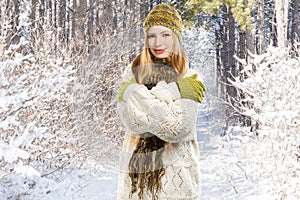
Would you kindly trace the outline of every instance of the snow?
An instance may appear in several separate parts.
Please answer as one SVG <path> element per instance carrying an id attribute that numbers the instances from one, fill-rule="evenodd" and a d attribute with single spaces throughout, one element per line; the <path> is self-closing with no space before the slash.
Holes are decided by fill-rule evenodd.
<path id="1" fill-rule="evenodd" d="M 41 175 L 37 170 L 30 166 L 26 165 L 19 165 L 21 166 L 16 166 L 14 170 L 14 171 L 16 174 L 20 174 L 24 177 L 29 177 L 38 176 L 40 177 Z"/>
<path id="2" fill-rule="evenodd" d="M 30 156 L 31 155 L 27 152 L 17 147 L 12 144 L 7 144 L 1 141 L 0 142 L 0 158 L 3 158 L 5 162 L 12 163 L 17 160 L 19 159 L 17 158 L 28 159 Z"/>
<path id="3" fill-rule="evenodd" d="M 17 167 L 14 173 L 5 175 L 1 181 L 0 192 L 0 199 L 6 199 L 15 195 L 14 197 L 20 195 L 21 199 L 27 200 L 31 199 L 48 200 L 55 200 L 59 199 L 64 200 L 115 200 L 117 193 L 117 172 L 109 170 L 99 166 L 97 170 L 94 170 L 95 166 L 91 165 L 83 168 L 75 170 L 62 177 L 57 181 L 45 177 L 41 177 L 36 170 L 29 166 Z M 259 183 L 249 176 L 247 180 L 243 171 L 238 166 L 234 164 L 236 158 L 231 158 L 230 155 L 223 155 L 229 152 L 224 153 L 225 149 L 217 146 L 212 149 L 202 150 L 202 155 L 206 155 L 199 160 L 201 168 L 201 180 L 202 184 L 201 193 L 202 199 L 211 200 L 216 200 L 221 199 L 225 200 L 258 199 L 273 199 L 267 194 L 263 194 L 257 186 Z M 233 151 L 238 151 L 240 142 L 233 144 L 237 146 Z M 230 170 L 234 170 L 237 175 L 229 175 Z M 216 143 L 220 144 L 221 140 Z M 226 165 L 227 169 L 223 169 Z"/>
<path id="4" fill-rule="evenodd" d="M 101 50 L 95 54 L 93 66 L 89 70 L 85 65 L 78 71 L 71 63 L 71 58 L 47 55 L 47 46 L 43 46 L 35 53 L 39 55 L 23 55 L 14 50 L 27 43 L 22 37 L 20 44 L 10 47 L 4 54 L 0 66 L 0 199 L 45 200 L 115 200 L 117 195 L 117 185 L 118 173 L 114 166 L 120 138 L 117 125 L 108 115 L 115 115 L 110 110 L 114 105 L 116 81 L 119 72 L 106 71 L 111 57 L 117 57 L 109 52 L 107 58 Z M 185 48 L 191 59 L 192 67 L 200 71 L 207 86 L 208 96 L 200 107 L 197 130 L 201 158 L 199 159 L 202 186 L 201 191 L 202 199 L 211 200 L 285 199 L 290 200 L 299 199 L 300 178 L 299 148 L 300 142 L 299 128 L 300 120 L 299 95 L 300 75 L 299 58 L 291 57 L 287 49 L 269 48 L 268 52 L 262 55 L 253 55 L 253 60 L 249 63 L 242 59 L 238 59 L 244 66 L 243 72 L 249 77 L 244 81 L 236 80 L 231 83 L 249 95 L 241 102 L 250 102 L 252 107 L 243 106 L 235 109 L 260 123 L 260 129 L 252 131 L 247 127 L 237 125 L 225 125 L 225 117 L 222 113 L 217 96 L 215 67 L 206 66 L 214 66 L 213 47 L 208 41 L 211 36 L 203 31 L 199 34 L 195 34 L 195 30 L 186 30 Z M 110 49 L 115 50 L 114 42 L 108 41 Z M 26 26 L 26 16 L 21 15 L 22 24 Z M 105 117 L 98 114 L 104 110 L 108 113 Z M 101 103 L 101 94 L 105 94 L 107 98 Z M 200 62 L 204 66 L 193 66 Z M 253 66 L 257 68 L 253 73 Z M 202 47 L 195 48 L 196 44 Z"/>
<path id="5" fill-rule="evenodd" d="M 105 200 L 116 199 L 117 181 L 117 174 L 112 172 L 104 171 L 98 171 L 97 175 L 87 170 L 76 170 L 66 176 L 62 177 L 60 181 L 56 181 L 37 175 L 39 174 L 30 173 L 33 169 L 29 167 L 24 167 L 21 170 L 22 174 L 21 176 L 20 172 L 6 175 L 2 178 L 0 188 L 0 199 L 17 199 L 18 197 L 25 200 L 31 200 L 35 199 L 42 200 L 55 200 L 59 199 L 64 200 L 97 200 L 101 199 Z"/>

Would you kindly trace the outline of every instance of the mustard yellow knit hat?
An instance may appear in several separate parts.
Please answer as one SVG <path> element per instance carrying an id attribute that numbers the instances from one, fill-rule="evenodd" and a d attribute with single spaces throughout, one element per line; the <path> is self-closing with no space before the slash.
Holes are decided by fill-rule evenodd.
<path id="1" fill-rule="evenodd" d="M 147 16 L 144 22 L 144 30 L 145 32 L 150 28 L 153 26 L 162 26 L 166 27 L 170 29 L 176 34 L 180 41 L 182 39 L 183 33 L 183 28 L 182 21 L 181 17 L 176 9 L 171 6 L 164 3 L 161 3 L 154 7 Z"/>

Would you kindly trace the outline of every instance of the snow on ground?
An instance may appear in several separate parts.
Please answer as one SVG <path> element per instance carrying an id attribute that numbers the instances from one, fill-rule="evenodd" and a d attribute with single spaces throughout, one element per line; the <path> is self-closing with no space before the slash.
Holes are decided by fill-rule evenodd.
<path id="1" fill-rule="evenodd" d="M 44 200 L 115 200 L 117 195 L 117 173 L 113 171 L 109 171 L 103 168 L 96 171 L 96 172 L 88 168 L 79 170 L 75 170 L 69 174 L 61 177 L 61 181 L 57 182 L 53 180 L 36 176 L 29 176 L 27 177 L 21 174 L 11 174 L 2 176 L 0 188 L 0 199 Z M 210 200 L 235 200 L 265 199 L 269 199 L 262 196 L 258 196 L 259 192 L 253 183 L 246 181 L 244 177 L 235 177 L 234 180 L 230 180 L 226 173 L 220 174 L 220 172 L 227 170 L 223 169 L 220 169 L 224 164 L 224 162 L 228 162 L 228 158 L 223 158 L 219 152 L 223 150 L 219 148 L 212 149 L 208 149 L 209 152 L 201 152 L 206 155 L 200 159 L 202 184 L 201 199 Z M 28 173 L 32 169 L 24 168 Z M 220 168 L 219 172 L 215 170 Z"/>
<path id="2" fill-rule="evenodd" d="M 34 176 L 25 176 L 15 173 L 2 176 L 0 188 L 0 199 L 3 200 L 7 199 L 38 200 L 105 200 L 116 199 L 117 179 L 117 174 L 103 169 L 98 171 L 96 174 L 88 169 L 82 169 L 80 170 L 76 170 L 63 177 L 62 176 L 60 181 L 55 181 L 44 177 Z"/>
<path id="3" fill-rule="evenodd" d="M 118 175 L 116 171 L 108 170 L 92 162 L 87 162 L 82 169 L 77 169 L 59 178 L 61 180 L 55 181 L 46 177 L 40 177 L 36 170 L 29 166 L 18 167 L 14 174 L 0 174 L 0 199 L 42 200 L 116 200 L 117 196 L 117 181 Z M 225 167 L 230 165 L 232 158 L 230 154 L 226 154 L 226 149 L 221 137 L 213 131 L 220 131 L 220 129 L 207 131 L 207 128 L 213 117 L 200 111 L 197 129 L 198 135 L 198 142 L 201 152 L 201 157 L 199 161 L 201 168 L 201 180 L 202 184 L 201 195 L 203 200 L 234 200 L 267 199 L 271 199 L 262 196 L 258 196 L 259 192 L 253 181 L 245 179 L 243 173 L 238 173 L 232 178 L 231 171 L 227 173 Z M 233 149 L 233 151 L 239 151 L 239 149 Z"/>
<path id="4" fill-rule="evenodd" d="M 245 177 L 239 174 L 231 180 L 230 173 L 226 173 L 226 169 L 223 169 L 224 166 L 226 166 L 225 162 L 229 162 L 229 158 L 224 157 L 219 153 L 224 149 L 220 148 L 214 148 L 204 159 L 200 160 L 201 172 L 201 182 L 202 184 L 201 199 L 208 200 L 246 200 L 255 199 L 259 200 L 261 199 L 268 200 L 269 198 L 264 197 L 260 195 L 255 186 L 251 182 L 246 180 Z"/>
<path id="5" fill-rule="evenodd" d="M 97 164 L 91 161 L 86 163 L 81 169 L 77 169 L 61 177 L 55 181 L 53 179 L 41 176 L 36 170 L 29 166 L 20 166 L 15 169 L 13 173 L 9 174 L 0 171 L 0 200 L 12 199 L 16 200 L 20 199 L 25 200 L 116 200 L 117 196 L 117 181 L 118 175 L 116 171 L 108 170 Z M 211 124 L 218 115 L 212 111 L 207 112 L 204 108 L 200 108 L 199 116 L 197 129 L 198 137 L 198 142 L 201 153 L 201 157 L 199 161 L 201 168 L 201 178 L 202 186 L 201 195 L 203 200 L 238 200 L 259 199 L 269 199 L 265 197 L 258 196 L 259 192 L 253 181 L 245 179 L 243 173 L 238 173 L 232 178 L 231 171 L 227 173 L 225 167 L 230 166 L 232 157 L 224 152 L 228 151 L 222 144 L 222 139 L 217 132 L 221 130 L 220 128 Z M 239 149 L 233 149 L 233 151 L 239 151 Z"/>

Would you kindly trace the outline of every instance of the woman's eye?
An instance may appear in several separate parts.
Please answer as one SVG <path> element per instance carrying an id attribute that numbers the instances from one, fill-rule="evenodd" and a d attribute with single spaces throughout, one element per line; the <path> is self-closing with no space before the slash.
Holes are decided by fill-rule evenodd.
<path id="1" fill-rule="evenodd" d="M 168 37 L 172 35 L 167 33 L 162 35 L 164 36 L 162 37 Z"/>
<path id="2" fill-rule="evenodd" d="M 150 38 L 154 38 L 156 36 L 154 35 L 149 35 L 146 37 Z"/>

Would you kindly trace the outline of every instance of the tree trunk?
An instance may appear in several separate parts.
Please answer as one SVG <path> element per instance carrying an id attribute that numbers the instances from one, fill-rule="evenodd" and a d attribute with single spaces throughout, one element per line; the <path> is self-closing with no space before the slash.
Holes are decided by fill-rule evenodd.
<path id="1" fill-rule="evenodd" d="M 299 11 L 300 7 L 299 9 L 300 0 L 294 0 L 293 3 L 293 9 L 292 13 L 293 13 L 292 22 L 292 26 L 291 39 L 293 45 L 298 38 L 300 34 L 299 27 Z"/>
<path id="2" fill-rule="evenodd" d="M 35 26 L 36 12 L 37 0 L 32 0 L 31 3 L 31 13 L 29 17 L 30 17 L 32 23 L 31 26 L 34 27 Z"/>
<path id="3" fill-rule="evenodd" d="M 282 48 L 286 47 L 287 43 L 287 36 L 288 18 L 288 12 L 289 0 L 276 0 L 275 3 L 276 20 L 277 24 L 277 29 L 278 45 L 281 49 Z"/>
<path id="4" fill-rule="evenodd" d="M 57 6 L 58 2 L 55 0 L 53 0 L 52 3 L 52 21 L 51 19 L 52 23 L 53 34 L 51 34 L 52 38 L 53 48 L 56 53 L 58 48 L 57 41 L 57 34 L 58 34 L 57 30 L 57 26 L 58 22 L 57 24 L 58 19 L 57 12 L 58 12 L 57 10 L 58 4 Z"/>
<path id="5" fill-rule="evenodd" d="M 260 54 L 264 53 L 266 49 L 265 46 L 264 27 L 265 29 L 264 20 L 264 0 L 261 0 L 257 1 L 258 12 L 257 17 L 257 43 L 256 45 L 257 49 L 257 53 Z"/>
<path id="6" fill-rule="evenodd" d="M 235 61 L 234 57 L 235 49 L 235 23 L 233 15 L 229 8 L 229 13 L 228 18 L 229 16 L 228 37 L 228 54 L 229 52 L 228 57 L 229 64 L 231 71 L 232 75 L 235 76 L 237 75 L 237 71 L 235 67 Z"/>
<path id="7" fill-rule="evenodd" d="M 222 11 L 223 12 L 222 23 L 223 25 L 221 29 L 221 33 L 220 37 L 221 45 L 220 57 L 222 73 L 221 71 L 221 85 L 222 89 L 220 89 L 220 90 L 224 96 L 224 100 L 227 100 L 228 91 L 227 84 L 227 78 L 229 75 L 230 68 L 228 58 L 228 49 L 229 51 L 228 42 L 228 36 L 229 22 L 228 24 L 229 19 L 228 14 L 228 10 L 226 6 L 224 5 L 223 4 Z"/>
<path id="8" fill-rule="evenodd" d="M 94 39 L 95 36 L 94 31 L 95 31 L 94 28 L 94 12 L 95 8 L 94 5 L 94 1 L 90 2 L 89 2 L 87 14 L 87 34 L 86 32 L 87 36 L 86 37 L 88 38 L 88 42 L 89 46 L 93 44 L 95 40 Z"/>
<path id="9" fill-rule="evenodd" d="M 128 12 L 128 0 L 124 0 L 123 14 L 122 12 L 123 16 L 123 28 L 122 26 L 123 30 L 127 30 L 127 26 L 128 28 L 127 24 L 128 20 L 127 22 Z"/>
<path id="10" fill-rule="evenodd" d="M 236 77 L 238 73 L 237 69 L 236 68 L 234 56 L 235 50 L 235 23 L 232 12 L 231 12 L 229 7 L 225 6 L 225 3 L 223 6 L 223 15 L 224 17 L 222 18 L 224 27 L 222 43 L 221 58 L 224 72 L 223 73 L 224 78 L 223 78 L 225 94 L 225 101 L 234 106 L 237 99 L 237 91 L 235 87 L 229 82 L 229 79 L 233 80 L 232 76 Z M 226 114 L 227 118 L 226 121 L 228 127 L 232 121 L 236 121 L 238 120 L 234 114 L 233 110 L 230 106 L 226 107 Z"/>
<path id="11" fill-rule="evenodd" d="M 103 5 L 103 12 L 101 16 L 101 20 L 102 32 L 103 33 L 107 31 L 113 32 L 113 23 L 114 17 L 113 10 L 112 5 L 113 7 L 113 2 L 110 0 L 104 0 Z"/>
<path id="12" fill-rule="evenodd" d="M 131 12 L 130 17 L 130 27 L 134 25 L 136 21 L 137 18 L 136 17 L 135 2 L 137 1 L 133 0 L 130 0 L 130 14 Z"/>
<path id="13" fill-rule="evenodd" d="M 39 9 L 39 28 L 41 33 L 45 32 L 44 31 L 42 26 L 43 26 L 45 18 L 45 2 L 44 0 L 40 0 Z"/>
<path id="14" fill-rule="evenodd" d="M 85 27 L 86 29 L 85 23 L 87 7 L 87 0 L 73 0 L 74 16 L 73 29 L 74 33 L 74 37 L 76 41 L 85 41 L 86 37 L 85 36 Z"/>
<path id="15" fill-rule="evenodd" d="M 223 34 L 224 36 L 223 26 L 221 26 L 222 22 L 221 23 L 221 19 L 218 19 L 218 26 L 215 26 L 215 36 L 216 54 L 216 61 L 217 77 L 217 81 L 216 79 L 217 85 L 217 93 L 219 97 L 219 98 L 223 99 L 225 98 L 224 93 L 225 95 L 224 84 L 224 74 L 223 76 L 224 71 L 224 67 L 222 64 L 222 54 L 223 46 L 222 41 L 224 37 Z M 219 27 L 218 29 L 216 28 Z"/>
<path id="16" fill-rule="evenodd" d="M 96 35 L 99 35 L 101 32 L 101 20 L 100 22 L 101 16 L 100 18 L 102 10 L 102 9 L 101 5 L 99 1 L 96 1 L 96 7 L 95 20 L 95 24 L 96 28 L 95 26 L 96 31 Z"/>
<path id="17" fill-rule="evenodd" d="M 113 29 L 115 33 L 118 29 L 119 31 L 118 27 L 119 29 L 118 24 L 118 8 L 117 4 L 118 2 L 119 1 L 115 0 L 113 2 Z"/>
<path id="18" fill-rule="evenodd" d="M 37 0 L 32 0 L 31 3 L 31 12 L 29 17 L 30 19 L 31 24 L 30 26 L 30 30 L 31 28 L 30 33 L 31 37 L 30 38 L 31 44 L 35 45 L 35 39 L 36 35 L 35 37 L 36 29 L 36 14 Z"/>
<path id="19" fill-rule="evenodd" d="M 240 59 L 246 59 L 247 55 L 246 47 L 246 43 L 247 39 L 246 40 L 247 35 L 246 31 L 240 31 L 239 34 L 238 47 L 239 45 L 239 52 L 238 54 Z M 240 118 L 240 122 L 242 122 L 242 124 L 249 127 L 251 124 L 251 118 L 248 117 L 244 115 L 241 115 Z M 240 72 L 244 69 L 243 64 L 239 63 L 238 64 L 240 81 L 244 81 L 246 77 L 246 74 Z M 239 98 L 239 103 L 241 99 L 245 99 L 246 98 L 245 93 L 241 90 L 239 90 L 239 96 L 236 98 Z M 249 106 L 249 102 L 244 102 L 244 104 L 248 104 Z"/>
<path id="20" fill-rule="evenodd" d="M 235 29 L 235 23 L 234 18 L 232 13 L 229 8 L 228 11 L 228 20 L 229 18 L 228 25 L 228 65 L 229 69 L 228 70 L 227 79 L 230 79 L 233 80 L 232 76 L 235 77 L 239 76 L 238 75 L 238 71 L 236 67 L 234 56 L 235 52 Z M 227 83 L 228 90 L 227 88 L 228 94 L 230 99 L 232 99 L 236 100 L 237 96 L 237 92 L 235 87 L 228 83 L 230 82 L 227 80 L 228 85 Z"/>
<path id="21" fill-rule="evenodd" d="M 224 66 L 225 73 L 224 71 L 226 87 L 226 94 L 228 95 L 227 100 L 236 96 L 236 92 L 235 88 L 230 85 L 228 81 L 229 78 L 230 80 L 232 76 L 236 76 L 237 72 L 235 66 L 234 52 L 235 50 L 235 25 L 233 16 L 229 8 L 225 6 L 223 6 L 224 17 L 223 19 L 224 27 L 224 31 L 223 48 L 221 52 L 222 63 Z"/>
<path id="22" fill-rule="evenodd" d="M 11 37 L 12 44 L 18 44 L 20 41 L 20 35 L 19 31 L 20 32 L 17 28 L 19 25 L 19 14 L 20 16 L 19 4 L 18 0 L 14 0 L 12 1 L 13 3 L 12 7 L 13 11 L 13 15 L 15 16 L 11 16 L 14 18 L 12 18 L 13 22 L 12 33 L 12 39 Z"/>
<path id="23" fill-rule="evenodd" d="M 71 23 L 72 7 L 71 2 L 70 0 L 66 0 L 66 9 L 65 30 L 65 34 L 64 32 L 65 38 L 65 42 L 67 46 L 68 48 L 70 44 L 70 42 L 71 38 L 72 40 L 71 31 Z"/>
<path id="24" fill-rule="evenodd" d="M 239 58 L 244 59 L 246 58 L 246 53 L 247 55 L 246 48 L 246 32 L 242 30 L 239 30 L 239 38 L 238 42 L 239 52 L 238 51 Z M 242 65 L 239 66 L 242 67 Z"/>
<path id="25" fill-rule="evenodd" d="M 253 33 L 252 34 L 251 30 L 245 30 L 245 33 L 247 50 L 251 52 L 252 53 L 256 52 L 255 51 L 255 45 Z M 247 57 L 246 58 L 247 60 Z"/>
<path id="26" fill-rule="evenodd" d="M 48 19 L 47 23 L 51 28 L 53 24 L 52 21 L 52 0 L 48 0 L 47 2 L 46 9 L 46 14 Z"/>
<path id="27" fill-rule="evenodd" d="M 59 13 L 58 28 L 59 30 L 58 35 L 59 33 L 60 42 L 62 43 L 66 42 L 67 38 L 65 37 L 67 36 L 66 33 L 66 0 L 60 0 L 59 3 Z"/>
<path id="28" fill-rule="evenodd" d="M 146 0 L 141 0 L 140 7 L 140 17 L 141 19 L 139 20 L 144 21 L 144 19 L 145 19 L 148 12 L 148 5 L 146 4 L 148 4 Z"/>

